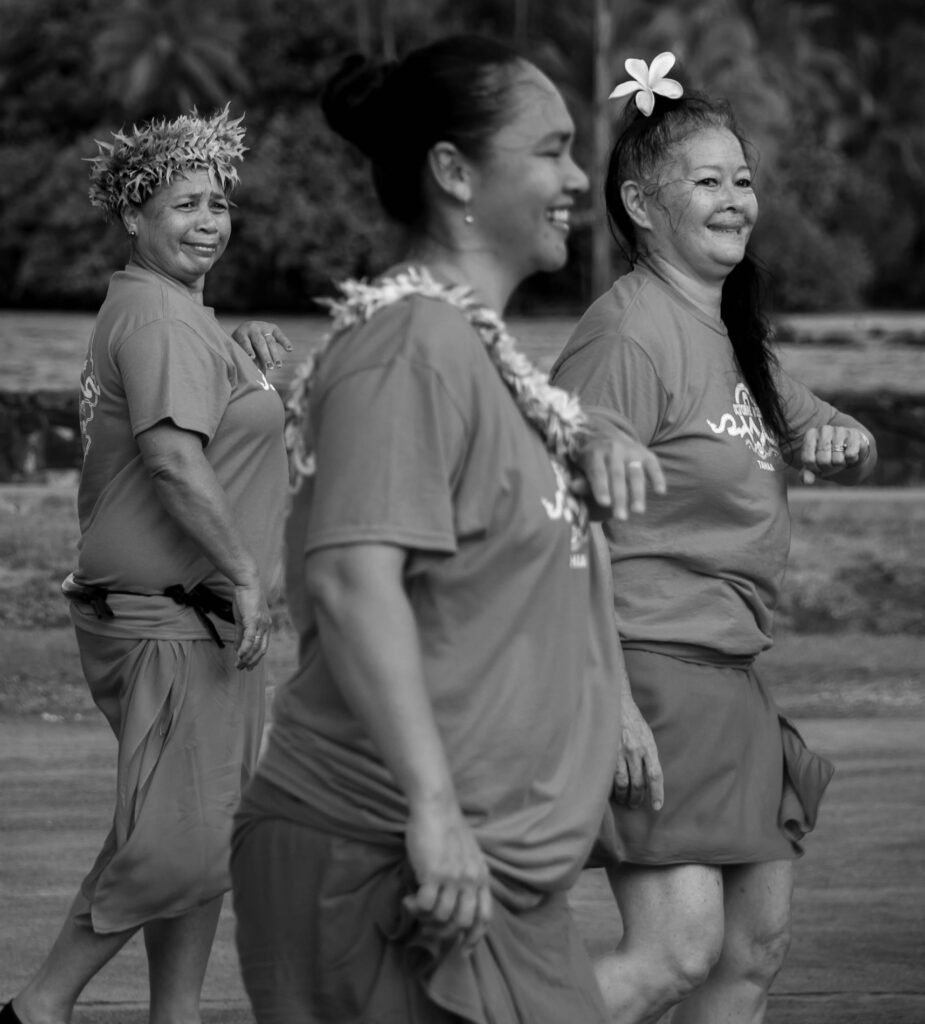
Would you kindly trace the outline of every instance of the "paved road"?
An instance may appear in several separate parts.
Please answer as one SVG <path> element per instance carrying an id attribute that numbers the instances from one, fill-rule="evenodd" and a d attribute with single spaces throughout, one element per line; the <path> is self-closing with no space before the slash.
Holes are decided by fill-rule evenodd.
<path id="1" fill-rule="evenodd" d="M 925 779 L 925 717 L 817 720 L 804 724 L 806 739 L 838 765 L 816 836 L 798 867 L 795 938 L 790 959 L 777 985 L 767 1024 L 923 1024 L 925 1017 L 925 829 L 922 786 Z M 52 937 L 74 888 L 91 860 L 107 822 L 112 776 L 112 741 L 97 723 L 47 723 L 32 719 L 0 718 L 0 843 L 0 997 L 18 988 Z M 133 942 L 89 987 L 73 1024 L 144 1024 L 145 972 L 140 942 Z M 231 914 L 225 910 L 205 987 L 205 1024 L 246 1024 L 250 1021 L 234 958 Z M 599 950 L 618 940 L 620 923 L 602 877 L 588 872 L 573 895 L 577 916 L 591 949 Z"/>

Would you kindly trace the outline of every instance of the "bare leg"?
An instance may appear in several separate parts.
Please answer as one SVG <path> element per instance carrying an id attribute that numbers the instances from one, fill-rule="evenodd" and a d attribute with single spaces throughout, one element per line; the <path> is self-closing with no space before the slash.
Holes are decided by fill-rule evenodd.
<path id="1" fill-rule="evenodd" d="M 150 922 L 144 926 L 144 936 L 149 965 L 150 999 L 150 1024 L 199 1024 L 201 991 L 222 905 L 222 897 L 219 896 L 179 917 Z"/>
<path id="2" fill-rule="evenodd" d="M 609 871 L 610 882 L 623 919 L 624 933 L 616 951 L 597 961 L 596 974 L 612 1018 L 620 1024 L 653 1024 L 671 1007 L 705 980 L 720 954 L 723 941 L 723 887 L 720 869 L 699 864 L 652 868 L 626 866 Z"/>
<path id="3" fill-rule="evenodd" d="M 738 866 L 724 870 L 725 904 L 725 938 L 722 955 L 707 981 L 673 1013 L 672 1024 L 760 1024 L 764 1021 L 769 990 L 784 961 L 790 940 L 792 881 L 792 861 L 779 861 L 768 863 Z"/>
<path id="4" fill-rule="evenodd" d="M 14 1000 L 14 1009 L 24 1024 L 69 1024 L 76 1001 L 87 984 L 126 943 L 138 929 L 109 934 L 98 934 L 89 927 L 75 923 L 75 917 L 88 908 L 86 898 L 78 894 L 49 953 L 35 975 Z"/>

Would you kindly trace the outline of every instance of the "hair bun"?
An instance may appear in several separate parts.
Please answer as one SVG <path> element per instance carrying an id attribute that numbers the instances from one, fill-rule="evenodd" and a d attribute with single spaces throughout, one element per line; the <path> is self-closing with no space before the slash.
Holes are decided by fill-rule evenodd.
<path id="1" fill-rule="evenodd" d="M 390 120 L 386 115 L 388 88 L 397 67 L 397 62 L 378 63 L 356 52 L 345 58 L 340 67 L 328 81 L 321 96 L 321 107 L 328 124 L 334 131 L 353 144 L 370 159 L 375 160 L 387 144 L 387 133 Z"/>

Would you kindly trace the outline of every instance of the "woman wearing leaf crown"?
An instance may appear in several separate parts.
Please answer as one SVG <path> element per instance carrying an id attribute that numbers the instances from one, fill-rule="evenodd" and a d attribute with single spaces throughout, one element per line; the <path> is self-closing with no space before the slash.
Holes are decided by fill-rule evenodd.
<path id="1" fill-rule="evenodd" d="M 118 740 L 117 798 L 112 828 L 45 962 L 19 995 L 0 1012 L 3 1024 L 66 1024 L 84 987 L 139 929 L 143 932 L 149 968 L 152 1024 L 197 1024 L 199 997 L 224 893 L 229 887 L 228 860 L 233 811 L 257 758 L 264 719 L 264 658 L 270 635 L 268 599 L 277 576 L 286 475 L 282 401 L 245 352 L 255 340 L 263 353 L 283 340 L 266 325 L 248 324 L 236 345 L 203 302 L 204 278 L 224 252 L 230 233 L 229 197 L 243 153 L 243 126 L 226 109 L 209 119 L 187 114 L 172 121 L 157 120 L 115 135 L 92 161 L 90 199 L 124 227 L 132 246 L 128 265 L 114 275 L 95 324 L 81 378 L 80 420 L 85 453 L 77 499 L 81 533 L 77 569 L 65 582 L 87 686 Z"/>
<path id="2" fill-rule="evenodd" d="M 578 406 L 518 354 L 500 316 L 512 292 L 528 274 L 559 269 L 566 260 L 570 212 L 588 181 L 571 156 L 573 125 L 559 92 L 536 67 L 489 40 L 454 38 L 423 48 L 391 67 L 349 58 L 328 86 L 322 103 L 330 125 L 368 155 L 382 205 L 408 231 L 406 259 L 374 282 L 345 284 L 325 350 L 303 367 L 289 406 L 288 441 L 296 490 L 286 532 L 289 606 L 300 634 L 299 669 L 277 693 L 267 748 L 237 817 L 232 859 L 238 946 L 243 976 L 258 1021 L 599 1022 L 607 1018 L 565 898 L 591 847 L 613 779 L 618 731 L 618 648 L 610 620 L 606 565 L 595 559 L 578 459 L 594 461 L 587 424 Z"/>

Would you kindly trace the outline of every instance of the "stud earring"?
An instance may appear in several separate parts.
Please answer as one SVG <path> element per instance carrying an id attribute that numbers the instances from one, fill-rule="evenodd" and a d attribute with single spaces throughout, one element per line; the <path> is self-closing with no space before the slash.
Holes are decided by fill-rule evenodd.
<path id="1" fill-rule="evenodd" d="M 463 220 L 467 225 L 471 225 L 476 221 L 467 204 L 465 211 Z"/>
<path id="2" fill-rule="evenodd" d="M 133 239 L 136 237 L 136 233 L 135 229 L 129 229 L 128 233 L 130 238 Z"/>

